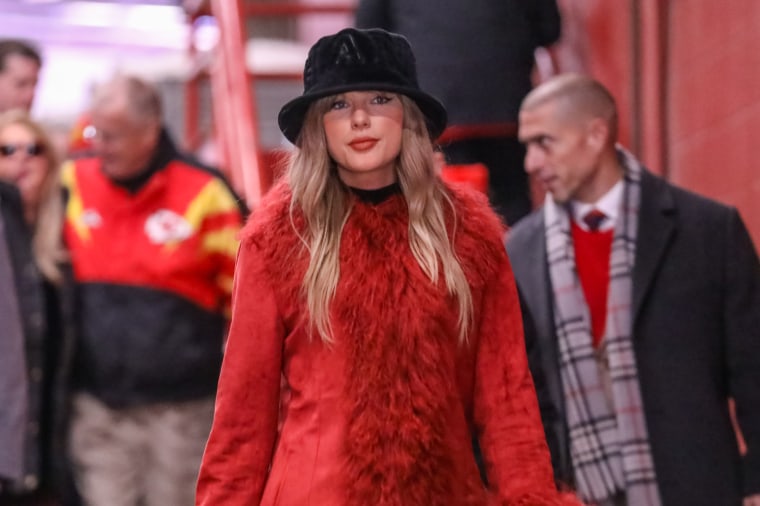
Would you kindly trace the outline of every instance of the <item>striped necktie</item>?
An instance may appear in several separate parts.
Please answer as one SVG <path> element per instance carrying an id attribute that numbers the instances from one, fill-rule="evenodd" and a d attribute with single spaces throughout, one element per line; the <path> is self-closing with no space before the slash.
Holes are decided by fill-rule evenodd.
<path id="1" fill-rule="evenodd" d="M 597 209 L 593 209 L 583 216 L 584 223 L 588 226 L 589 230 L 594 231 L 598 231 L 601 225 L 608 217 L 601 211 Z"/>

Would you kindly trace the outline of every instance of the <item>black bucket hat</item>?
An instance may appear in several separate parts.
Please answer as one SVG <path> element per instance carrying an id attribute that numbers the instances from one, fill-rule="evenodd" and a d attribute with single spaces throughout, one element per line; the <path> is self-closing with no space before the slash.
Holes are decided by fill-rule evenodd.
<path id="1" fill-rule="evenodd" d="M 313 101 L 326 96 L 352 91 L 373 90 L 394 92 L 405 95 L 414 100 L 425 116 L 428 130 L 433 139 L 437 138 L 446 126 L 447 114 L 443 105 L 436 99 L 420 89 L 417 79 L 415 58 L 410 45 L 405 37 L 380 29 L 362 29 L 348 28 L 318 40 L 310 49 L 304 68 L 304 91 L 302 95 L 286 103 L 280 111 L 278 118 L 279 127 L 288 140 L 295 143 L 301 129 L 306 112 Z"/>

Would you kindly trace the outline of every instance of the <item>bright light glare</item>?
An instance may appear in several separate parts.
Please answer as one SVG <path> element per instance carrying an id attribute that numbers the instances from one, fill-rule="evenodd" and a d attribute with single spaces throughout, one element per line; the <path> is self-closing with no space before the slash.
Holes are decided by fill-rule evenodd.
<path id="1" fill-rule="evenodd" d="M 217 45 L 219 38 L 219 29 L 214 18 L 210 16 L 203 16 L 194 21 L 195 28 L 193 38 L 193 43 L 196 49 L 200 52 L 210 51 Z"/>
<path id="2" fill-rule="evenodd" d="M 123 6 L 117 6 L 108 4 L 85 2 L 72 2 L 66 5 L 61 15 L 61 21 L 68 24 L 95 27 L 107 27 L 115 24 L 119 24 L 119 18 L 123 13 Z"/>
<path id="3" fill-rule="evenodd" d="M 79 1 L 72 1 L 62 5 L 61 18 L 62 22 L 75 25 L 98 27 L 118 27 L 148 31 L 163 31 L 168 27 L 185 24 L 181 9 L 175 6 L 149 5 L 127 5 L 115 3 L 106 3 Z"/>
<path id="4" fill-rule="evenodd" d="M 137 6 L 128 6 L 126 10 L 123 26 L 134 29 L 156 31 L 164 30 L 168 25 L 172 26 L 183 23 L 183 18 L 179 17 L 181 10 L 176 7 L 171 6 L 151 5 L 141 5 Z"/>

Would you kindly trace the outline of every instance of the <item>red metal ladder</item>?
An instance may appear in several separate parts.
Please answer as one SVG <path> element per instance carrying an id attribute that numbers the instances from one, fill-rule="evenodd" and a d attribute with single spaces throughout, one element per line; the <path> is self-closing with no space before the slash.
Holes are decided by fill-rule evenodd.
<path id="1" fill-rule="evenodd" d="M 238 0 L 195 0 L 184 2 L 190 23 L 202 16 L 214 16 L 219 30 L 219 39 L 216 52 L 210 62 L 198 64 L 197 69 L 185 84 L 185 143 L 189 148 L 197 147 L 202 135 L 200 131 L 200 86 L 205 79 L 209 79 L 211 87 L 212 116 L 220 165 L 229 177 L 234 188 L 241 193 L 250 207 L 255 208 L 263 194 L 268 190 L 274 179 L 273 166 L 280 157 L 279 153 L 268 151 L 262 148 L 258 123 L 258 105 L 255 95 L 255 82 L 259 79 L 302 79 L 302 71 L 291 73 L 263 73 L 250 71 L 246 64 L 245 45 L 248 35 L 246 31 L 246 20 L 253 17 L 296 16 L 307 14 L 326 14 L 351 13 L 355 8 L 354 3 L 306 4 L 292 1 L 272 3 Z M 192 58 L 197 56 L 191 35 L 189 47 Z"/>

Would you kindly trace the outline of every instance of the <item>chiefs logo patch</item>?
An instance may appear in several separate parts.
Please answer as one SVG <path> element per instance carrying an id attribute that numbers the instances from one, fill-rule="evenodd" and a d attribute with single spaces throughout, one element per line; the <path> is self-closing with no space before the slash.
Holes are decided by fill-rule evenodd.
<path id="1" fill-rule="evenodd" d="M 152 243 L 157 244 L 164 244 L 172 242 L 181 241 L 191 236 L 193 232 L 192 227 L 188 221 L 182 216 L 170 210 L 165 209 L 161 209 L 152 214 L 145 222 L 144 231 Z"/>

